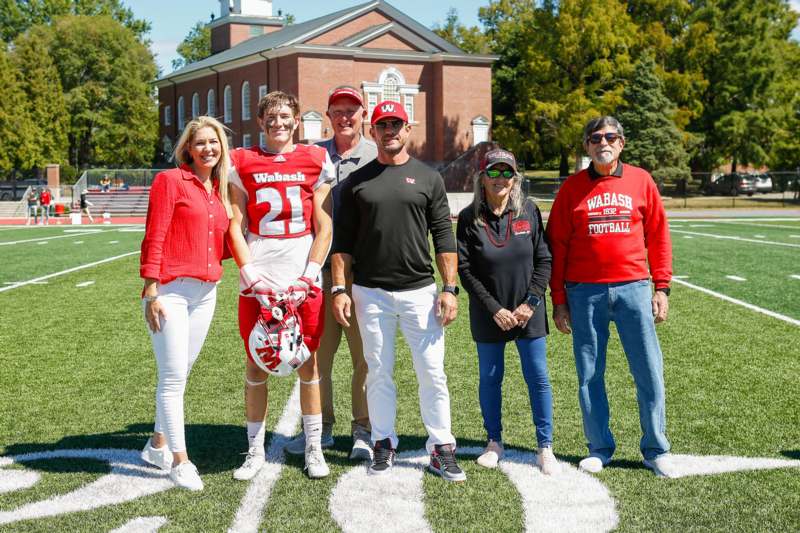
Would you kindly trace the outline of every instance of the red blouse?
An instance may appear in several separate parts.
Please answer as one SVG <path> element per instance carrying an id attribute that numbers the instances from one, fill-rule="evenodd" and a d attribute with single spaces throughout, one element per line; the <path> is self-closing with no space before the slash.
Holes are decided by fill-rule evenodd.
<path id="1" fill-rule="evenodd" d="M 220 198 L 217 182 L 210 194 L 188 165 L 183 165 L 179 168 L 167 170 L 156 175 L 150 192 L 145 234 L 141 247 L 140 277 L 157 279 L 162 285 L 180 277 L 190 277 L 205 281 L 219 281 L 222 275 L 222 261 L 225 235 L 229 225 L 229 219 Z"/>

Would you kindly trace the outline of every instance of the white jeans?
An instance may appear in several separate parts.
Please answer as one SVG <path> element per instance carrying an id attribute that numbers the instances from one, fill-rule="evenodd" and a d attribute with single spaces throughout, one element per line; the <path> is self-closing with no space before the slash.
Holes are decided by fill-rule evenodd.
<path id="1" fill-rule="evenodd" d="M 434 445 L 456 443 L 451 431 L 450 402 L 444 366 L 445 345 L 443 328 L 435 314 L 438 292 L 435 283 L 416 290 L 390 292 L 381 289 L 365 287 L 353 284 L 352 291 L 354 304 L 368 369 L 366 385 L 369 416 L 373 443 L 389 437 L 393 448 L 397 448 L 398 438 L 395 430 L 397 390 L 393 379 L 396 333 L 398 325 L 410 349 L 417 378 L 420 409 L 423 422 L 429 437 L 425 445 L 429 452 L 433 451 Z"/>
<path id="2" fill-rule="evenodd" d="M 179 278 L 167 284 L 158 286 L 159 295 L 158 300 L 165 309 L 166 317 L 161 319 L 161 331 L 154 333 L 147 328 L 151 338 L 158 368 L 158 382 L 156 392 L 155 432 L 165 434 L 170 450 L 177 452 L 186 450 L 184 431 L 184 415 L 183 396 L 190 371 L 203 345 L 214 313 L 216 301 L 216 282 L 204 282 L 191 278 Z"/>

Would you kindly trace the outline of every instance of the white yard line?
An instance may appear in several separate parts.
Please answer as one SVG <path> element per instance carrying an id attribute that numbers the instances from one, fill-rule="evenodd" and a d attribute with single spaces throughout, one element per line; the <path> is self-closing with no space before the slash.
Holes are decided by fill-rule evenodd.
<path id="1" fill-rule="evenodd" d="M 796 326 L 800 326 L 800 320 L 795 319 L 754 305 L 743 301 L 714 291 L 682 280 L 673 278 L 673 282 L 710 295 L 728 302 L 739 305 L 756 312 L 775 318 Z"/>
<path id="2" fill-rule="evenodd" d="M 789 276 L 794 279 L 800 280 L 800 275 L 794 274 Z"/>
<path id="3" fill-rule="evenodd" d="M 259 532 L 265 506 L 269 500 L 271 491 L 281 473 L 285 461 L 284 448 L 296 430 L 301 417 L 299 395 L 299 379 L 297 379 L 280 419 L 275 428 L 268 448 L 266 452 L 266 463 L 251 482 L 237 512 L 229 532 Z"/>
<path id="4" fill-rule="evenodd" d="M 797 225 L 792 226 L 786 225 L 772 224 L 768 224 L 750 223 L 737 220 L 720 220 L 720 222 L 730 225 L 740 225 L 761 227 L 770 228 L 793 229 L 800 229 Z"/>
<path id="5" fill-rule="evenodd" d="M 682 230 L 671 230 L 672 232 L 682 234 L 728 240 L 735 240 L 735 241 L 774 245 L 795 248 L 800 248 L 800 244 L 776 242 L 777 241 L 770 241 L 744 238 L 736 236 L 730 236 L 688 231 Z"/>
<path id="6" fill-rule="evenodd" d="M 740 277 L 741 276 L 729 275 L 724 276 L 728 279 L 735 281 L 747 281 L 746 278 Z"/>
<path id="7" fill-rule="evenodd" d="M 87 281 L 85 282 L 77 283 L 74 287 L 81 288 L 93 285 L 96 282 L 92 281 Z"/>
<path id="8" fill-rule="evenodd" d="M 29 239 L 16 241 L 0 242 L 0 246 L 12 245 L 17 244 L 32 242 L 53 240 L 54 239 L 69 238 L 77 236 L 103 233 L 117 230 L 102 230 L 98 231 L 90 231 L 78 233 L 73 233 L 61 235 L 54 236 Z"/>
<path id="9" fill-rule="evenodd" d="M 16 283 L 6 287 L 0 287 L 0 292 L 3 292 L 31 284 L 35 284 L 51 278 L 63 275 L 109 262 L 129 256 L 140 254 L 141 252 L 137 250 L 90 263 L 71 268 L 66 270 L 50 274 L 37 278 Z"/>

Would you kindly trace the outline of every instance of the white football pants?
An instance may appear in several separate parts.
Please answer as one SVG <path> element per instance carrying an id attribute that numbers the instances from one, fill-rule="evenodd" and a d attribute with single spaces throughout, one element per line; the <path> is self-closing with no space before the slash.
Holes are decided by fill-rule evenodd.
<path id="1" fill-rule="evenodd" d="M 178 278 L 172 282 L 159 286 L 159 301 L 165 309 L 166 317 L 161 319 L 161 332 L 154 333 L 147 327 L 151 338 L 158 368 L 158 382 L 156 392 L 155 432 L 165 434 L 170 450 L 174 452 L 186 451 L 184 428 L 184 409 L 183 400 L 187 379 L 203 345 L 214 313 L 216 300 L 216 282 L 204 282 L 191 278 Z"/>
<path id="2" fill-rule="evenodd" d="M 445 342 L 443 329 L 435 314 L 438 292 L 435 283 L 419 289 L 392 292 L 376 288 L 369 288 L 353 284 L 352 291 L 354 304 L 368 369 L 366 384 L 368 408 L 373 443 L 389 437 L 393 448 L 397 448 L 398 438 L 395 429 L 397 390 L 393 379 L 396 333 L 398 325 L 410 349 L 418 383 L 419 404 L 423 423 L 428 434 L 426 446 L 429 453 L 433 451 L 434 445 L 456 443 L 451 431 L 450 402 L 444 366 Z"/>

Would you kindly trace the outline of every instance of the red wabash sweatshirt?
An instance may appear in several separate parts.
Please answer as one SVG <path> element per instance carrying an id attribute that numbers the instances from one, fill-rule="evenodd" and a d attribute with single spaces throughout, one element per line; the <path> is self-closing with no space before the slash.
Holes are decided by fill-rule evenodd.
<path id="1" fill-rule="evenodd" d="M 620 163 L 612 175 L 592 178 L 588 168 L 569 177 L 562 186 L 551 209 L 546 230 L 553 258 L 550 286 L 553 305 L 566 303 L 565 281 L 596 283 L 614 283 L 652 278 L 656 288 L 668 287 L 672 276 L 672 259 L 671 242 L 666 214 L 656 186 L 650 174 L 643 169 Z"/>

